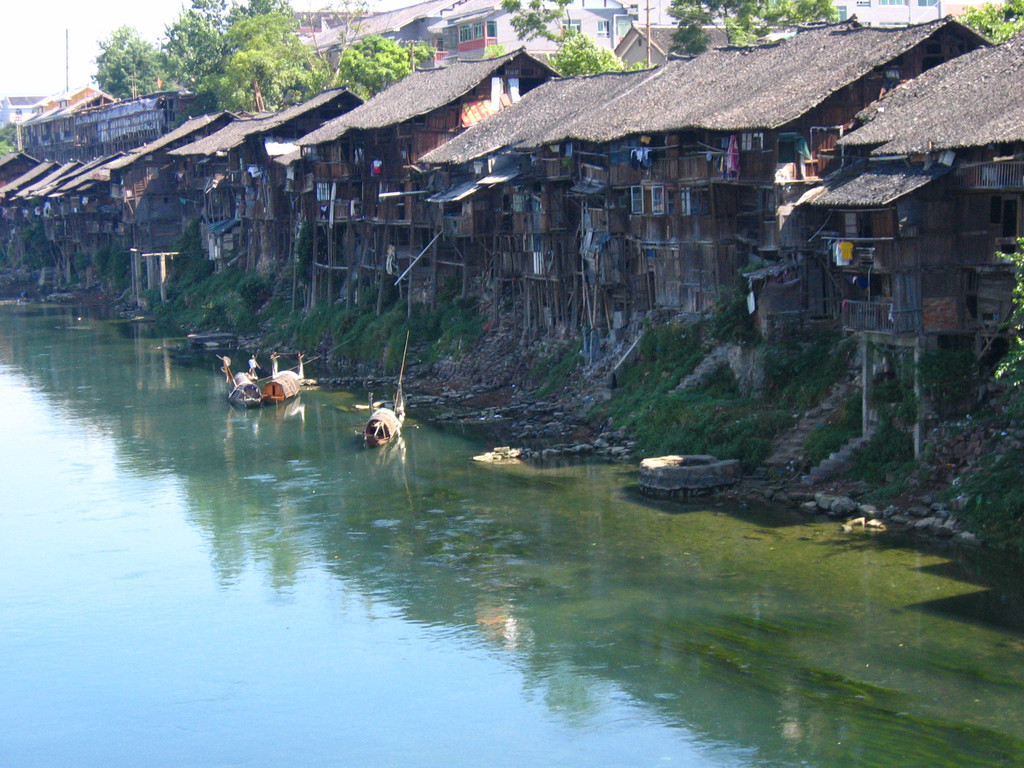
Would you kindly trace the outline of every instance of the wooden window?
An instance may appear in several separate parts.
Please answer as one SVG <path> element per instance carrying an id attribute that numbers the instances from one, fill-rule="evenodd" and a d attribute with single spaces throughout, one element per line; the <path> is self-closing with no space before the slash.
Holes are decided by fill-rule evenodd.
<path id="1" fill-rule="evenodd" d="M 473 23 L 473 40 L 484 38 L 484 23 L 481 21 Z"/>
<path id="2" fill-rule="evenodd" d="M 705 216 L 709 214 L 710 208 L 709 192 L 707 188 L 697 187 L 683 187 L 680 191 L 680 215 L 685 216 Z"/>
<path id="3" fill-rule="evenodd" d="M 644 211 L 643 206 L 644 198 L 642 186 L 631 186 L 631 212 L 634 214 L 642 214 Z"/>
<path id="4" fill-rule="evenodd" d="M 459 27 L 459 43 L 468 42 L 472 39 L 472 27 L 469 25 L 464 25 Z"/>
<path id="5" fill-rule="evenodd" d="M 743 151 L 751 151 L 763 149 L 763 132 L 747 132 L 741 134 L 740 141 L 740 149 Z"/>
<path id="6" fill-rule="evenodd" d="M 497 38 L 497 22 L 492 20 L 487 22 L 487 37 L 492 38 Z"/>
<path id="7" fill-rule="evenodd" d="M 630 201 L 632 214 L 664 215 L 666 211 L 666 204 L 665 189 L 663 185 L 657 185 L 648 187 L 637 185 L 631 187 Z"/>

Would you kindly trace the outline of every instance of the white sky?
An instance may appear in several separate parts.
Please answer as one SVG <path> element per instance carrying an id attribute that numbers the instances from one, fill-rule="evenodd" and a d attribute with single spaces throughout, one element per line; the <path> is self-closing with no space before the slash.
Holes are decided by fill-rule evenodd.
<path id="1" fill-rule="evenodd" d="M 166 27 L 177 19 L 183 7 L 191 7 L 191 0 L 42 0 L 38 6 L 31 0 L 5 1 L 0 26 L 0 95 L 43 96 L 62 91 L 67 77 L 72 88 L 90 83 L 95 72 L 95 59 L 99 52 L 98 42 L 109 37 L 114 30 L 125 25 L 134 26 L 144 39 L 157 44 L 161 41 Z M 298 10 L 309 10 L 331 6 L 330 0 L 292 0 L 292 6 Z M 371 10 L 378 10 L 386 4 L 378 0 L 370 3 Z M 386 7 L 397 7 L 392 1 Z M 400 8 L 407 3 L 396 3 Z"/>

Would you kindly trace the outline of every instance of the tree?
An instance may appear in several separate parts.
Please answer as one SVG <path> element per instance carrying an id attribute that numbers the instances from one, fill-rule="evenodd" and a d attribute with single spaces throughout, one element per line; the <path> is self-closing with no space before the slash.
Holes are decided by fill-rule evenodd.
<path id="1" fill-rule="evenodd" d="M 97 69 L 95 79 L 100 88 L 107 93 L 118 98 L 131 98 L 158 90 L 166 76 L 166 69 L 159 50 L 152 44 L 144 40 L 133 26 L 122 26 L 114 31 L 109 38 L 99 42 L 100 52 L 96 59 Z"/>
<path id="2" fill-rule="evenodd" d="M 0 127 L 0 158 L 6 155 L 17 151 L 17 147 L 16 132 L 17 128 L 15 122 L 9 122 Z"/>
<path id="3" fill-rule="evenodd" d="M 345 50 L 341 57 L 338 76 L 339 84 L 343 85 L 364 98 L 372 96 L 411 73 L 410 51 L 394 41 L 380 36 L 370 35 Z M 416 64 L 422 64 L 433 59 L 434 49 L 428 45 L 417 43 L 412 46 L 412 55 Z"/>
<path id="4" fill-rule="evenodd" d="M 577 32 L 568 32 L 561 40 L 558 50 L 550 59 L 551 65 L 564 77 L 586 74 L 594 74 L 610 71 L 622 71 L 625 67 L 624 62 L 610 50 L 599 46 L 589 37 Z"/>
<path id="5" fill-rule="evenodd" d="M 748 45 L 772 31 L 793 26 L 797 24 L 818 21 L 835 21 L 838 17 L 831 0 L 672 0 L 669 10 L 670 15 L 679 20 L 679 26 L 674 38 L 673 51 L 680 53 L 696 54 L 707 50 L 710 40 L 704 28 L 717 22 L 725 23 L 731 44 Z"/>
<path id="6" fill-rule="evenodd" d="M 987 3 L 981 6 L 969 7 L 960 18 L 963 23 L 979 32 L 995 43 L 1003 43 L 1024 29 L 1024 0 L 1007 0 L 999 4 Z"/>
<path id="7" fill-rule="evenodd" d="M 521 40 L 528 41 L 538 37 L 543 37 L 550 40 L 561 40 L 567 30 L 564 21 L 566 17 L 565 9 L 573 0 L 525 0 L 502 0 L 502 8 L 511 14 L 510 23 Z"/>
<path id="8" fill-rule="evenodd" d="M 184 10 L 172 25 L 165 28 L 166 40 L 164 47 L 170 73 L 178 84 L 201 95 L 213 93 L 215 84 L 214 79 L 223 72 L 226 52 L 224 36 L 227 30 L 226 7 L 225 0 L 193 0 L 192 7 Z"/>
<path id="9" fill-rule="evenodd" d="M 238 15 L 224 36 L 226 55 L 223 75 L 217 78 L 216 92 L 222 107 L 234 110 L 273 110 L 302 101 L 319 91 L 327 84 L 330 74 L 323 62 L 297 38 L 295 14 L 276 11 L 256 16 Z"/>
<path id="10" fill-rule="evenodd" d="M 489 59 L 499 58 L 502 56 L 506 55 L 507 51 L 506 47 L 502 44 L 493 44 L 487 46 L 484 51 L 482 58 L 486 60 Z"/>

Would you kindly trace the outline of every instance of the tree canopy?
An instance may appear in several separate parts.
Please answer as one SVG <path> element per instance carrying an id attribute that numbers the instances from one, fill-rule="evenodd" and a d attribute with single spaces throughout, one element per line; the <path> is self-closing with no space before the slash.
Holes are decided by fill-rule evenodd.
<path id="1" fill-rule="evenodd" d="M 566 32 L 565 20 L 566 16 L 565 8 L 573 0 L 522 0 L 502 0 L 502 8 L 512 15 L 509 22 L 521 40 L 527 41 L 540 37 L 552 40 L 560 40 Z"/>
<path id="2" fill-rule="evenodd" d="M 772 31 L 789 27 L 800 23 L 837 20 L 838 14 L 831 0 L 672 0 L 669 10 L 670 15 L 679 20 L 679 26 L 674 38 L 674 51 L 680 53 L 701 53 L 709 47 L 710 40 L 705 27 L 721 23 L 727 30 L 730 43 L 738 45 L 748 45 Z"/>
<path id="3" fill-rule="evenodd" d="M 563 76 L 571 76 L 623 70 L 626 65 L 611 50 L 597 45 L 590 37 L 577 32 L 569 32 L 563 38 L 556 53 L 550 59 L 551 65 Z"/>
<path id="4" fill-rule="evenodd" d="M 383 90 L 412 72 L 409 49 L 392 40 L 379 36 L 371 35 L 348 47 L 341 56 L 337 81 L 362 97 L 367 98 Z M 426 44 L 418 43 L 412 46 L 412 55 L 417 65 L 432 60 L 435 50 Z"/>
<path id="5" fill-rule="evenodd" d="M 166 68 L 162 54 L 154 45 L 144 40 L 133 26 L 122 26 L 114 31 L 109 38 L 99 42 L 100 54 L 96 57 L 97 70 L 95 78 L 101 90 L 118 98 L 131 98 L 158 90 L 166 76 Z"/>
<path id="6" fill-rule="evenodd" d="M 273 11 L 262 15 L 238 17 L 223 36 L 226 52 L 223 74 L 216 78 L 216 90 L 222 108 L 236 110 L 273 110 L 296 103 L 323 89 L 329 77 L 326 67 L 295 35 L 297 25 L 294 15 Z"/>
<path id="7" fill-rule="evenodd" d="M 1006 0 L 1006 2 L 997 4 L 989 3 L 979 6 L 967 8 L 960 19 L 963 23 L 979 32 L 995 43 L 1002 43 L 1014 36 L 1024 28 L 1024 0 Z"/>

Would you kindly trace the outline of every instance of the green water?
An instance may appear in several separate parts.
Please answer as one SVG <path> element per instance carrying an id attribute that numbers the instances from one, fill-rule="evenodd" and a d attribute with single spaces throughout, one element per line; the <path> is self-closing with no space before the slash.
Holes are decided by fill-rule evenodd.
<path id="1" fill-rule="evenodd" d="M 288 406 L 254 411 L 231 410 L 214 358 L 189 367 L 173 361 L 167 339 L 67 310 L 0 306 L 0 391 L 7 406 L 0 450 L 4 500 L 0 517 L 0 765 L 491 766 L 854 766 L 951 768 L 1024 765 L 1024 581 L 1021 568 L 988 552 L 930 552 L 895 538 L 843 533 L 776 510 L 650 503 L 635 494 L 632 466 L 487 466 L 470 460 L 489 446 L 416 422 L 415 391 L 409 393 L 411 418 L 400 442 L 372 452 L 359 443 L 365 393 L 306 392 Z"/>

